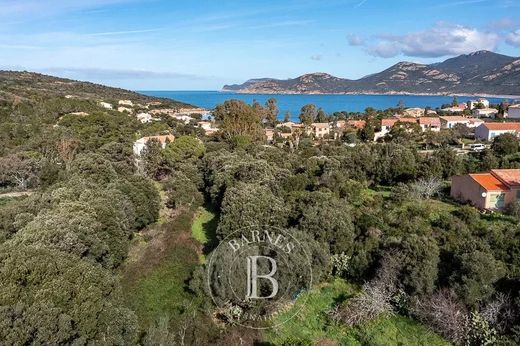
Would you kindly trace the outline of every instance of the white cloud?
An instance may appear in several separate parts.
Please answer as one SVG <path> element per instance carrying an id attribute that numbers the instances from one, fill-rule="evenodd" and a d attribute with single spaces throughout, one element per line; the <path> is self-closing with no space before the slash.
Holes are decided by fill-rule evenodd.
<path id="1" fill-rule="evenodd" d="M 360 36 L 356 34 L 351 34 L 347 35 L 347 38 L 349 45 L 354 46 L 362 46 L 364 43 L 364 39 Z"/>
<path id="2" fill-rule="evenodd" d="M 196 79 L 201 77 L 195 75 L 171 72 L 165 72 L 131 69 L 111 69 L 84 67 L 52 67 L 48 68 L 37 69 L 41 72 L 63 76 L 70 76 L 83 78 L 104 79 L 120 80 L 131 79 L 162 79 L 181 78 Z"/>
<path id="3" fill-rule="evenodd" d="M 500 40 L 500 36 L 495 33 L 481 31 L 475 28 L 459 25 L 443 23 L 439 23 L 428 30 L 402 35 L 383 35 L 379 36 L 379 41 L 367 47 L 368 52 L 373 55 L 386 58 L 396 56 L 400 54 L 413 57 L 436 57 L 465 54 L 480 50 L 486 50 L 495 51 Z"/>
<path id="4" fill-rule="evenodd" d="M 324 57 L 320 54 L 316 54 L 314 55 L 313 55 L 309 58 L 312 60 L 317 61 L 321 61 L 323 58 Z"/>
<path id="5" fill-rule="evenodd" d="M 506 41 L 508 44 L 516 47 L 520 47 L 520 29 L 510 33 L 506 36 Z"/>

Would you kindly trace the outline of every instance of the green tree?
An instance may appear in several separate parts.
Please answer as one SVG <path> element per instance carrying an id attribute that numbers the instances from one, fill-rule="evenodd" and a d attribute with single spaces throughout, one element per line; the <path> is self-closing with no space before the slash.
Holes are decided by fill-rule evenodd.
<path id="1" fill-rule="evenodd" d="M 177 164 L 181 162 L 191 161 L 200 159 L 206 151 L 204 144 L 200 140 L 195 137 L 189 136 L 180 136 L 173 141 L 167 145 L 164 151 L 164 156 L 167 162 L 173 167 Z"/>
<path id="2" fill-rule="evenodd" d="M 278 116 L 279 111 L 277 103 L 277 100 L 274 98 L 269 98 L 266 103 L 266 111 L 267 109 L 266 116 L 266 121 L 267 125 L 272 126 L 276 124 Z"/>
<path id="3" fill-rule="evenodd" d="M 315 105 L 311 104 L 307 104 L 302 107 L 301 110 L 299 118 L 300 118 L 300 122 L 305 123 L 303 124 L 309 125 L 314 122 L 315 122 L 318 115 L 318 111 Z"/>
<path id="4" fill-rule="evenodd" d="M 517 137 L 513 134 L 509 133 L 505 133 L 494 138 L 492 146 L 492 149 L 496 155 L 502 156 L 503 155 L 508 155 L 516 153 L 519 151 L 520 143 Z"/>
<path id="5" fill-rule="evenodd" d="M 262 126 L 263 112 L 263 108 L 260 106 L 251 106 L 239 100 L 228 100 L 223 103 L 225 104 L 217 105 L 213 113 L 216 121 L 218 122 L 226 139 L 231 140 L 236 136 L 247 137 L 254 141 L 259 141 L 264 139 L 265 134 Z"/>

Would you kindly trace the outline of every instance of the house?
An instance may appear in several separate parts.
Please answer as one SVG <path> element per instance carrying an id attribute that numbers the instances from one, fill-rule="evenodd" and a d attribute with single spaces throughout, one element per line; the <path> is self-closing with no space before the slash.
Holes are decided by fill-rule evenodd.
<path id="1" fill-rule="evenodd" d="M 105 102 L 99 102 L 99 105 L 102 107 L 106 109 L 111 109 L 109 110 L 113 109 L 113 108 L 112 104 Z"/>
<path id="2" fill-rule="evenodd" d="M 317 138 L 322 138 L 329 135 L 330 133 L 330 124 L 328 123 L 312 123 L 311 126 L 312 131 L 313 135 Z"/>
<path id="3" fill-rule="evenodd" d="M 461 116 L 441 116 L 440 119 L 442 128 L 453 128 L 457 125 L 460 124 L 468 126 L 470 122 L 469 118 L 468 118 Z"/>
<path id="4" fill-rule="evenodd" d="M 508 109 L 508 118 L 519 119 L 520 119 L 520 104 L 513 104 L 515 105 L 510 105 Z"/>
<path id="5" fill-rule="evenodd" d="M 488 100 L 483 98 L 480 98 L 476 100 L 471 100 L 467 102 L 467 105 L 470 110 L 476 109 L 479 104 L 480 104 L 485 108 L 489 108 L 490 104 Z"/>
<path id="6" fill-rule="evenodd" d="M 146 145 L 150 140 L 156 140 L 160 143 L 162 148 L 164 149 L 168 143 L 172 142 L 175 140 L 175 136 L 174 136 L 170 134 L 168 135 L 162 135 L 143 137 L 134 142 L 133 149 L 135 155 L 140 156 Z"/>
<path id="7" fill-rule="evenodd" d="M 274 137 L 275 130 L 272 128 L 265 128 L 265 134 L 268 142 L 272 142 Z"/>
<path id="8" fill-rule="evenodd" d="M 216 125 L 215 123 L 208 121 L 199 121 L 197 125 L 204 130 L 205 134 L 209 136 L 210 135 L 212 135 L 219 131 L 219 129 Z"/>
<path id="9" fill-rule="evenodd" d="M 363 129 L 366 125 L 366 121 L 364 120 L 348 120 L 346 124 L 351 127 L 357 129 Z"/>
<path id="10" fill-rule="evenodd" d="M 437 132 L 440 131 L 441 125 L 440 118 L 438 117 L 422 117 L 418 119 L 418 122 L 423 132 L 426 131 L 433 131 Z"/>
<path id="11" fill-rule="evenodd" d="M 404 116 L 415 117 L 420 117 L 424 116 L 425 112 L 425 109 L 423 108 L 409 108 L 404 110 Z"/>
<path id="12" fill-rule="evenodd" d="M 140 113 L 136 115 L 137 119 L 142 123 L 147 123 L 153 121 L 151 120 L 156 120 L 156 119 L 152 117 L 149 113 Z"/>
<path id="13" fill-rule="evenodd" d="M 125 112 L 130 114 L 133 113 L 133 109 L 125 107 L 120 106 L 120 107 L 117 108 L 117 111 L 122 113 Z"/>
<path id="14" fill-rule="evenodd" d="M 498 110 L 494 108 L 484 108 L 480 109 L 476 108 L 472 111 L 473 116 L 478 117 L 488 117 L 493 118 L 498 114 Z"/>
<path id="15" fill-rule="evenodd" d="M 450 194 L 453 198 L 462 202 L 468 202 L 480 209 L 485 210 L 501 210 L 514 200 L 520 199 L 520 169 L 496 169 L 486 173 L 477 173 L 452 177 L 451 191 Z"/>
<path id="16" fill-rule="evenodd" d="M 469 123 L 466 126 L 469 128 L 476 128 L 482 124 L 484 123 L 484 121 L 480 119 L 474 118 L 467 118 L 469 119 Z"/>
<path id="17" fill-rule="evenodd" d="M 121 106 L 128 106 L 133 107 L 133 102 L 130 100 L 119 100 L 118 104 Z"/>
<path id="18" fill-rule="evenodd" d="M 466 108 L 467 110 L 467 105 L 463 103 L 460 104 L 456 106 L 453 106 L 441 109 L 441 111 L 453 113 L 462 113 Z"/>
<path id="19" fill-rule="evenodd" d="M 520 122 L 500 122 L 502 123 L 494 122 L 488 122 L 482 124 L 476 128 L 475 133 L 475 138 L 482 140 L 490 141 L 497 136 L 502 135 L 500 134 L 510 133 L 514 134 L 518 136 L 520 132 Z"/>
<path id="20" fill-rule="evenodd" d="M 186 124 L 191 123 L 189 122 L 195 119 L 188 115 L 181 115 L 177 114 L 175 115 L 171 115 L 171 117 L 183 122 Z"/>

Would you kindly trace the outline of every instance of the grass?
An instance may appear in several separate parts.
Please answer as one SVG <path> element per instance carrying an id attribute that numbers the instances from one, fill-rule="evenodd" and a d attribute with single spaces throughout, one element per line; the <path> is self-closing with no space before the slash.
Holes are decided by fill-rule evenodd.
<path id="1" fill-rule="evenodd" d="M 440 337 L 411 319 L 400 316 L 387 316 L 355 328 L 345 327 L 333 321 L 327 316 L 327 312 L 335 305 L 347 300 L 357 292 L 358 288 L 342 280 L 337 279 L 332 282 L 323 284 L 306 294 L 306 297 L 300 297 L 293 307 L 287 312 L 278 316 L 274 322 L 276 324 L 284 321 L 298 309 L 301 309 L 295 317 L 282 324 L 275 329 L 266 333 L 267 340 L 275 344 L 281 344 L 288 339 L 304 341 L 313 344 L 329 340 L 333 340 L 341 345 L 420 345 L 443 346 L 449 344 Z"/>
<path id="2" fill-rule="evenodd" d="M 191 237 L 191 222 L 193 218 L 193 212 L 189 210 L 182 210 L 174 219 L 161 225 L 157 224 L 153 226 L 159 228 L 152 239 L 144 243 L 142 239 L 134 246 L 145 247 L 137 260 L 127 263 L 122 277 L 123 290 L 127 304 L 137 315 L 143 326 L 148 326 L 161 317 L 168 316 L 171 323 L 175 323 L 182 313 L 186 303 L 194 300 L 194 296 L 186 289 L 192 272 L 199 264 L 199 246 Z"/>
<path id="3" fill-rule="evenodd" d="M 200 242 L 201 244 L 205 245 L 214 238 L 214 232 L 216 228 L 216 214 L 209 210 L 201 206 L 197 211 L 192 226 L 192 234 L 193 238 Z"/>

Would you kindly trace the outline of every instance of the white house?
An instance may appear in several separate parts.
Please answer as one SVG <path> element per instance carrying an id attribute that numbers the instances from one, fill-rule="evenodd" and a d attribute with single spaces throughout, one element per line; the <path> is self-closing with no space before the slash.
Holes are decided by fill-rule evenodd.
<path id="1" fill-rule="evenodd" d="M 118 112 L 124 113 L 125 112 L 130 114 L 133 113 L 133 109 L 126 107 L 121 106 L 117 108 Z"/>
<path id="2" fill-rule="evenodd" d="M 442 128 L 454 128 L 456 125 L 460 124 L 468 126 L 469 122 L 470 124 L 470 119 L 462 116 L 441 116 L 440 119 Z"/>
<path id="3" fill-rule="evenodd" d="M 441 125 L 440 118 L 438 117 L 422 117 L 420 118 L 419 118 L 418 122 L 423 132 L 426 131 L 432 131 L 436 132 L 440 131 Z"/>
<path id="4" fill-rule="evenodd" d="M 519 119 L 520 117 L 520 104 L 513 104 L 515 105 L 510 105 L 508 111 L 508 118 Z"/>
<path id="5" fill-rule="evenodd" d="M 473 108 L 472 114 L 477 117 L 486 117 L 493 118 L 498 114 L 498 110 L 494 108 L 485 108 L 481 109 L 475 108 L 474 110 Z"/>
<path id="6" fill-rule="evenodd" d="M 174 136 L 170 134 L 169 135 L 165 135 L 151 136 L 141 138 L 134 142 L 133 149 L 135 155 L 140 156 L 147 143 L 151 140 L 156 140 L 160 143 L 162 148 L 164 149 L 168 143 L 172 142 L 175 140 L 175 136 Z"/>
<path id="7" fill-rule="evenodd" d="M 500 123 L 492 122 L 488 122 L 482 124 L 476 128 L 475 133 L 475 138 L 482 140 L 490 141 L 497 136 L 507 133 L 511 133 L 518 136 L 520 132 L 520 123 L 512 122 L 504 122 Z"/>
<path id="8" fill-rule="evenodd" d="M 215 123 L 208 121 L 200 121 L 199 123 L 198 121 L 198 126 L 203 129 L 206 135 L 212 135 L 219 131 L 218 125 L 217 127 Z"/>
<path id="9" fill-rule="evenodd" d="M 105 102 L 99 102 L 99 105 L 104 108 L 107 109 L 113 109 L 113 108 L 112 104 Z"/>
<path id="10" fill-rule="evenodd" d="M 472 110 L 477 107 L 478 104 L 482 104 L 484 107 L 485 108 L 489 108 L 490 104 L 488 100 L 483 98 L 480 98 L 476 100 L 472 100 L 468 101 L 468 107 L 471 111 Z"/>
<path id="11" fill-rule="evenodd" d="M 328 123 L 313 123 L 311 124 L 312 132 L 316 138 L 322 138 L 330 134 L 330 124 Z"/>
<path id="12" fill-rule="evenodd" d="M 151 120 L 156 120 L 148 113 L 140 113 L 135 117 L 142 123 L 147 123 L 153 121 Z"/>
<path id="13" fill-rule="evenodd" d="M 133 106 L 133 102 L 130 100 L 119 100 L 118 104 L 122 106 L 128 106 L 132 107 Z"/>

